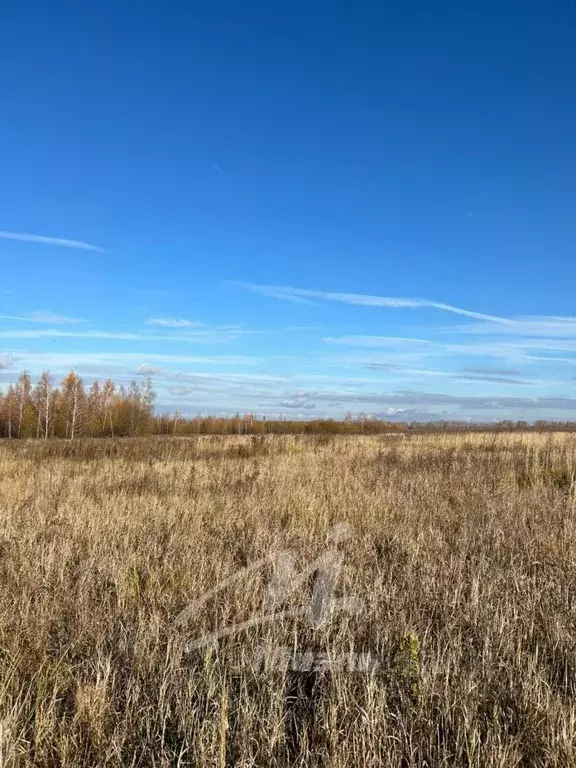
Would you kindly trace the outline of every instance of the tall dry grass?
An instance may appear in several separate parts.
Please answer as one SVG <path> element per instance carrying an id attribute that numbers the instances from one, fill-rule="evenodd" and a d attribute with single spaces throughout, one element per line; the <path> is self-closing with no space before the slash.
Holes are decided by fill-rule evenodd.
<path id="1" fill-rule="evenodd" d="M 497 434 L 322 438 L 157 438 L 111 441 L 1 443 L 0 458 L 0 766 L 330 766 L 568 766 L 576 764 L 576 554 L 575 539 L 576 437 Z M 184 650 L 189 638 L 248 619 L 260 610 L 271 572 L 266 567 L 227 587 L 179 626 L 175 620 L 188 603 L 272 551 L 292 549 L 301 568 L 323 552 L 332 526 L 347 521 L 354 534 L 340 547 L 345 558 L 335 594 L 361 597 L 366 609 L 357 615 L 340 612 L 315 631 L 303 617 L 275 622 L 222 639 L 215 649 Z M 369 672 L 336 667 L 303 671 L 254 664 L 257 646 L 288 646 L 296 652 L 327 654 L 369 653 L 380 662 Z M 306 601 L 310 585 L 304 582 L 290 604 Z"/>

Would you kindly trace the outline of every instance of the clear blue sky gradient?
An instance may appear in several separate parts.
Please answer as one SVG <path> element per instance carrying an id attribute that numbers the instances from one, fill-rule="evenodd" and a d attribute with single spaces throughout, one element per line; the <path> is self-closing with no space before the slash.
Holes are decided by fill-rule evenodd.
<path id="1" fill-rule="evenodd" d="M 34 0 L 3 7 L 0 65 L 5 74 L 0 125 L 0 382 L 10 383 L 20 369 L 51 370 L 56 378 L 72 366 L 88 381 L 110 375 L 120 382 L 150 371 L 158 389 L 160 406 L 190 413 L 236 411 L 304 417 L 364 412 L 395 418 L 576 418 L 576 318 L 576 7 L 570 0 L 502 0 L 370 2 L 151 2 L 47 3 Z"/>

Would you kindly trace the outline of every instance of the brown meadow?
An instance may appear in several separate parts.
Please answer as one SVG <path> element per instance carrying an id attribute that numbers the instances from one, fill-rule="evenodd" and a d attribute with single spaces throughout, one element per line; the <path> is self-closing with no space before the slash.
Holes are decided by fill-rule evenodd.
<path id="1" fill-rule="evenodd" d="M 120 440 L 4 441 L 0 446 L 0 765 L 5 766 L 287 766 L 568 766 L 576 764 L 576 437 L 568 433 L 375 435 L 371 436 L 153 437 Z M 285 618 L 223 637 L 215 648 L 185 649 L 190 638 L 248 620 L 259 613 L 271 574 L 266 566 L 230 583 L 179 626 L 177 616 L 191 602 L 273 551 L 292 550 L 299 570 L 322 554 L 334 524 L 350 525 L 351 537 L 339 546 L 344 559 L 334 596 L 356 595 L 365 605 L 361 613 L 336 612 L 316 630 L 303 617 Z M 367 671 L 334 666 L 297 668 L 258 667 L 254 651 L 263 645 L 338 658 L 368 653 L 379 663 Z M 291 605 L 307 603 L 311 586 L 308 578 L 289 599 Z"/>

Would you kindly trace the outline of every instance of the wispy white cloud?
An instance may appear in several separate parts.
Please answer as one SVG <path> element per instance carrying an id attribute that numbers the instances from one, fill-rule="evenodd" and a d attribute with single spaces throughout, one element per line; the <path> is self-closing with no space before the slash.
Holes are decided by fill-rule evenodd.
<path id="1" fill-rule="evenodd" d="M 153 366 L 147 363 L 143 363 L 136 368 L 135 373 L 139 375 L 150 376 L 158 374 L 162 372 L 162 368 L 159 366 Z"/>
<path id="2" fill-rule="evenodd" d="M 162 339 L 167 337 L 149 336 L 143 336 L 135 333 L 113 332 L 101 331 L 97 330 L 91 331 L 64 331 L 57 329 L 43 330 L 4 330 L 0 331 L 0 338 L 13 339 L 31 339 L 54 338 L 73 338 L 96 339 L 111 339 L 135 341 L 137 340 Z"/>
<path id="3" fill-rule="evenodd" d="M 228 343 L 237 339 L 239 335 L 237 331 L 232 331 L 213 329 L 201 329 L 197 331 L 189 331 L 184 334 L 177 335 L 125 332 L 96 330 L 86 331 L 66 331 L 58 329 L 53 329 L 19 330 L 0 330 L 0 338 L 9 339 L 75 338 L 82 339 L 104 339 L 124 341 L 145 342 L 156 341 L 192 344 L 201 343 Z"/>
<path id="4" fill-rule="evenodd" d="M 8 369 L 13 367 L 15 360 L 12 354 L 6 353 L 8 354 L 0 354 L 0 369 Z"/>
<path id="5" fill-rule="evenodd" d="M 174 328 L 183 328 L 192 326 L 194 324 L 192 322 L 184 319 L 164 317 L 152 317 L 146 321 L 146 325 L 160 326 Z"/>
<path id="6" fill-rule="evenodd" d="M 513 377 L 522 375 L 522 371 L 517 369 L 488 366 L 478 366 L 474 367 L 466 367 L 462 369 L 462 373 L 479 375 L 484 376 L 498 376 Z"/>
<path id="7" fill-rule="evenodd" d="M 203 335 L 210 336 L 226 336 L 231 339 L 246 335 L 265 335 L 274 332 L 270 330 L 250 329 L 242 325 L 234 324 L 214 325 L 200 321 L 191 321 L 179 318 L 159 317 L 153 317 L 146 321 L 147 325 L 164 327 L 174 329 L 180 329 L 179 335 L 172 338 L 176 339 L 197 338 Z"/>
<path id="8" fill-rule="evenodd" d="M 356 392 L 332 390 L 297 393 L 301 401 L 331 402 L 381 405 L 390 408 L 404 408 L 408 406 L 452 406 L 458 409 L 472 409 L 478 411 L 492 411 L 499 412 L 499 418 L 503 418 L 503 412 L 521 410 L 532 411 L 539 410 L 576 411 L 576 398 L 561 396 L 525 397 L 493 395 L 486 396 L 470 395 L 458 395 L 436 392 L 425 392 L 410 390 L 398 390 L 391 392 Z"/>
<path id="9" fill-rule="evenodd" d="M 278 286 L 265 286 L 242 282 L 233 282 L 236 286 L 277 299 L 308 303 L 308 299 L 316 299 L 354 305 L 386 308 L 435 309 L 469 317 L 474 319 L 494 322 L 508 325 L 515 321 L 506 318 L 482 313 L 427 299 L 423 299 L 392 297 L 385 297 L 361 294 L 329 292 Z"/>
<path id="10" fill-rule="evenodd" d="M 280 401 L 279 406 L 287 408 L 302 408 L 307 410 L 316 408 L 316 404 L 309 402 L 306 398 L 296 397 L 292 399 L 288 398 Z"/>
<path id="11" fill-rule="evenodd" d="M 217 381 L 221 383 L 235 383 L 233 382 L 247 383 L 268 384 L 281 382 L 285 382 L 289 377 L 285 375 L 258 373 L 245 373 L 233 372 L 211 373 L 210 374 L 194 372 L 180 372 L 172 373 L 166 372 L 167 377 L 169 374 L 173 380 L 188 382 L 200 381 L 204 380 Z"/>
<path id="12" fill-rule="evenodd" d="M 513 378 L 501 376 L 482 375 L 474 374 L 460 374 L 452 377 L 456 380 L 478 382 L 494 384 L 516 385 L 527 386 L 541 385 L 545 382 L 539 381 L 534 381 L 527 379 Z"/>
<path id="13" fill-rule="evenodd" d="M 531 359 L 557 361 L 555 354 L 559 352 L 576 352 L 576 339 L 549 339 L 545 338 L 505 339 L 492 343 L 484 341 L 465 343 L 454 342 L 446 343 L 437 341 L 397 337 L 358 335 L 350 335 L 339 337 L 327 337 L 322 340 L 329 344 L 370 348 L 419 350 L 423 352 L 492 358 L 503 358 L 527 361 Z M 549 358 L 540 356 L 533 358 L 528 354 L 532 351 L 539 351 L 549 353 Z"/>
<path id="14" fill-rule="evenodd" d="M 92 251 L 101 252 L 105 249 L 86 242 L 62 238 L 24 233 L 20 233 L 5 231 L 0 231 L 0 239 L 4 239 L 11 240 L 53 245 L 71 248 Z"/>
<path id="15" fill-rule="evenodd" d="M 132 370 L 136 367 L 150 365 L 161 368 L 171 365 L 246 366 L 260 365 L 263 361 L 257 357 L 234 355 L 186 355 L 163 353 L 146 353 L 145 356 L 140 352 L 64 352 L 50 350 L 46 352 L 38 351 L 18 351 L 18 359 L 23 367 L 48 368 L 62 368 L 67 369 L 88 366 L 112 367 Z"/>
<path id="16" fill-rule="evenodd" d="M 321 340 L 325 343 L 373 348 L 381 347 L 388 348 L 404 348 L 414 346 L 444 346 L 432 341 L 424 339 L 405 337 L 382 336 L 368 335 L 350 335 L 339 337 L 326 337 Z"/>
<path id="17" fill-rule="evenodd" d="M 275 298 L 293 303 L 305 305 L 314 305 L 314 302 L 313 302 L 293 293 L 287 292 L 294 289 L 284 289 L 271 286 L 263 286 L 241 281 L 229 281 L 230 284 L 271 298 Z"/>
<path id="18" fill-rule="evenodd" d="M 497 373 L 493 373 L 490 368 L 463 368 L 460 372 L 439 370 L 427 368 L 410 368 L 379 362 L 368 362 L 363 365 L 368 370 L 384 374 L 387 381 L 396 381 L 407 378 L 413 380 L 423 377 L 452 380 L 466 382 L 482 382 L 490 384 L 498 384 L 528 386 L 541 386 L 562 385 L 562 382 L 539 379 L 527 378 L 519 371 L 515 371 L 513 377 L 508 371 L 511 369 L 491 369 Z"/>
<path id="19" fill-rule="evenodd" d="M 323 339 L 331 345 L 341 345 L 350 348 L 352 354 L 330 357 L 325 361 L 333 368 L 348 369 L 352 366 L 358 366 L 369 370 L 387 372 L 392 376 L 401 371 L 415 379 L 423 375 L 440 375 L 430 371 L 441 369 L 445 363 L 473 366 L 462 368 L 461 373 L 479 376 L 476 380 L 491 383 L 489 377 L 521 378 L 527 376 L 533 384 L 551 386 L 555 382 L 534 374 L 536 369 L 540 371 L 543 364 L 549 372 L 555 371 L 554 379 L 562 368 L 576 366 L 576 340 L 518 339 L 514 342 L 506 340 L 496 343 L 483 342 L 473 343 L 443 343 L 439 342 L 419 343 L 415 340 L 406 339 L 406 346 L 402 347 L 401 340 L 392 336 L 389 344 L 387 337 L 358 337 L 346 337 Z M 473 379 L 468 375 L 454 380 L 464 383 Z"/>
<path id="20" fill-rule="evenodd" d="M 572 317 L 544 316 L 524 316 L 514 318 L 510 324 L 504 325 L 500 323 L 489 322 L 475 323 L 461 326 L 450 330 L 459 333 L 478 335 L 493 335 L 526 336 L 556 338 L 576 338 L 576 318 Z"/>
<path id="21" fill-rule="evenodd" d="M 0 315 L 0 319 L 5 320 L 19 321 L 50 324 L 74 324 L 83 323 L 84 321 L 80 319 L 58 314 L 45 310 L 40 310 L 32 313 L 26 313 L 20 316 L 12 315 Z"/>

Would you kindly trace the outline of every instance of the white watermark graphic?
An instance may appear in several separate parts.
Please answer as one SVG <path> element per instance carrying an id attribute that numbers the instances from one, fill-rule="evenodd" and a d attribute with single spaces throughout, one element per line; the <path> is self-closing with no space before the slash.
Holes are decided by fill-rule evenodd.
<path id="1" fill-rule="evenodd" d="M 339 546 L 350 538 L 352 531 L 348 524 L 342 523 L 333 527 L 328 534 L 328 548 L 318 557 L 298 572 L 294 553 L 289 550 L 276 551 L 244 568 L 222 582 L 188 605 L 176 619 L 177 626 L 184 627 L 192 617 L 198 614 L 206 603 L 224 590 L 255 572 L 271 566 L 272 574 L 260 611 L 248 619 L 199 636 L 185 644 L 187 652 L 208 647 L 215 647 L 222 638 L 230 637 L 253 627 L 259 627 L 290 618 L 300 617 L 306 619 L 311 629 L 319 629 L 335 613 L 359 614 L 364 608 L 364 601 L 357 597 L 334 597 L 335 587 L 344 562 L 344 555 Z M 369 654 L 351 652 L 335 658 L 327 654 L 309 651 L 297 652 L 286 647 L 270 646 L 255 648 L 254 665 L 259 669 L 286 669 L 303 672 L 331 668 L 337 668 L 352 672 L 370 671 L 377 666 L 377 660 Z M 303 605 L 287 606 L 289 598 L 313 578 L 310 598 Z"/>
<path id="2" fill-rule="evenodd" d="M 305 673 L 310 672 L 333 671 L 338 670 L 349 673 L 361 673 L 368 674 L 379 668 L 381 664 L 380 659 L 369 652 L 361 653 L 353 651 L 335 656 L 329 653 L 308 651 L 297 651 L 287 646 L 260 646 L 255 649 L 253 664 L 257 671 L 266 672 L 284 672 L 288 671 Z"/>

